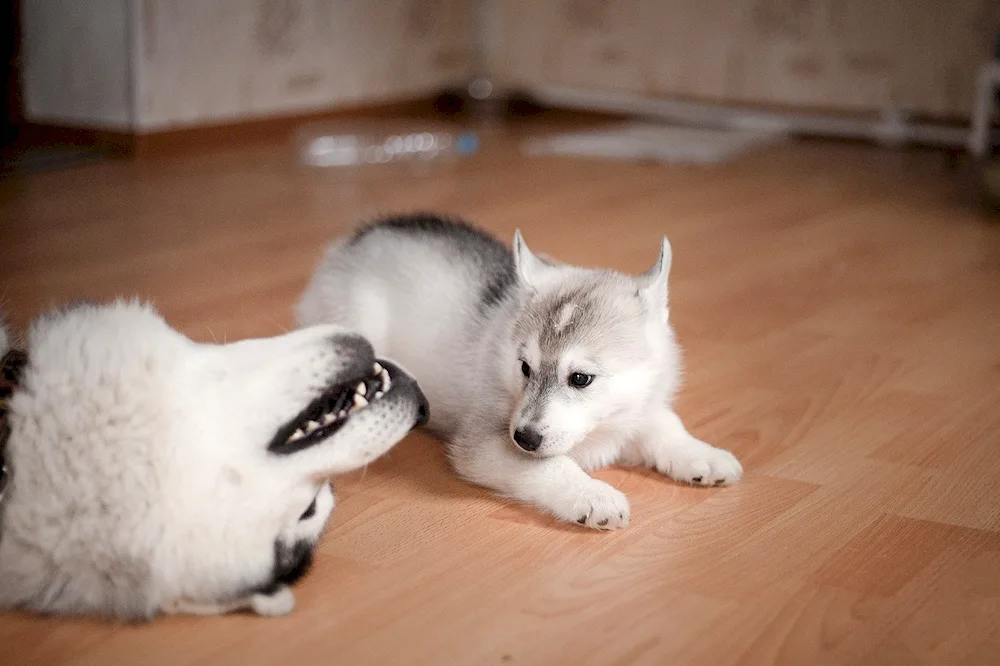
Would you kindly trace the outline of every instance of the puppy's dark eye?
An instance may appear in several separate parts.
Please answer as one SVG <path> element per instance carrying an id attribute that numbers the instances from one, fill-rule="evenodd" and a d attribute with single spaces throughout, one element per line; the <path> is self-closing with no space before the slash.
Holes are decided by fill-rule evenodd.
<path id="1" fill-rule="evenodd" d="M 526 361 L 521 361 L 521 371 L 524 377 L 530 377 L 531 371 L 529 366 Z"/>
<path id="2" fill-rule="evenodd" d="M 593 381 L 594 377 L 593 375 L 579 372 L 574 372 L 569 377 L 568 384 L 573 387 L 580 389 L 587 387 Z"/>
<path id="3" fill-rule="evenodd" d="M 316 512 L 316 501 L 315 497 L 302 515 L 301 515 L 299 520 L 306 520 L 313 517 Z"/>

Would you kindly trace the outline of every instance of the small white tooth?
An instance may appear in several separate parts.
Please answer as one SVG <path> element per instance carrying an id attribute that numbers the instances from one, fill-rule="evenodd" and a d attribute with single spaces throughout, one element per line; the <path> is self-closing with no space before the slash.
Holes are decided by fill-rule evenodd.
<path id="1" fill-rule="evenodd" d="M 360 382 L 356 388 L 356 393 L 363 396 L 367 393 L 367 387 L 364 382 Z"/>
<path id="2" fill-rule="evenodd" d="M 382 388 L 383 392 L 388 391 L 391 385 L 391 381 L 388 372 L 383 368 L 380 378 L 382 382 Z"/>
<path id="3" fill-rule="evenodd" d="M 377 399 L 379 399 L 383 397 L 384 393 L 382 391 L 378 391 L 374 394 L 374 398 Z"/>
<path id="4" fill-rule="evenodd" d="M 287 441 L 292 442 L 296 441 L 304 437 L 304 434 L 300 428 L 294 432 L 288 439 Z"/>
<path id="5" fill-rule="evenodd" d="M 345 418 L 347 415 L 347 410 L 345 409 L 339 412 L 337 416 L 339 417 L 337 418 Z"/>
<path id="6" fill-rule="evenodd" d="M 377 376 L 381 374 L 384 370 L 380 363 L 376 362 L 375 362 L 373 366 L 373 375 Z"/>
<path id="7" fill-rule="evenodd" d="M 368 405 L 368 402 L 363 395 L 355 393 L 353 400 L 354 406 L 357 408 L 362 408 Z"/>
<path id="8" fill-rule="evenodd" d="M 332 423 L 336 420 L 336 416 L 332 413 L 327 413 L 323 419 L 323 426 L 328 425 Z"/>
<path id="9" fill-rule="evenodd" d="M 307 434 L 316 430 L 320 427 L 320 423 L 311 420 L 307 422 L 306 430 Z"/>

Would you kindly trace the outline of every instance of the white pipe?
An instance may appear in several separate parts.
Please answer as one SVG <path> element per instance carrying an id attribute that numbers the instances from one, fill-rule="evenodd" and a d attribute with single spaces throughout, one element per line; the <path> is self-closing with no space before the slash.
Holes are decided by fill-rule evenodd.
<path id="1" fill-rule="evenodd" d="M 996 60 L 981 67 L 977 77 L 977 86 L 975 106 L 973 112 L 971 133 L 968 138 L 968 151 L 976 157 L 983 157 L 991 148 L 990 129 L 995 111 L 997 90 L 1000 86 L 1000 60 Z"/>
<path id="2" fill-rule="evenodd" d="M 481 102 L 492 97 L 497 97 L 499 93 L 495 88 L 491 76 L 489 63 L 491 51 L 495 44 L 496 31 L 492 13 L 493 3 L 488 0 L 476 0 L 473 7 L 474 15 L 474 30 L 472 43 L 473 63 L 471 77 L 466 86 L 466 90 L 470 96 Z"/>

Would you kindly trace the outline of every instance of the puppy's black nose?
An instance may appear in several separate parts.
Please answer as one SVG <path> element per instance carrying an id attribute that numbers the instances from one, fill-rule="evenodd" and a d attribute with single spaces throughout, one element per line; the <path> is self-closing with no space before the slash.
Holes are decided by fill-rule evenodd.
<path id="1" fill-rule="evenodd" d="M 513 438 L 520 448 L 526 451 L 536 451 L 542 443 L 543 437 L 538 431 L 530 427 L 520 427 L 515 430 Z"/>

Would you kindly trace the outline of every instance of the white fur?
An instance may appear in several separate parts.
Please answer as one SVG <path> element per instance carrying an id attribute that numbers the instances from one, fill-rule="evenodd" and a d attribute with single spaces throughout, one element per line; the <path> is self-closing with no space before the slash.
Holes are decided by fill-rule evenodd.
<path id="1" fill-rule="evenodd" d="M 93 613 L 145 619 L 159 612 L 220 613 L 245 609 L 268 615 L 290 612 L 295 596 L 275 575 L 277 546 L 312 550 L 335 504 L 327 476 L 362 467 L 391 447 L 413 426 L 421 397 L 414 384 L 399 377 L 400 395 L 375 402 L 351 416 L 338 432 L 293 454 L 267 450 L 277 431 L 331 385 L 356 375 L 344 376 L 352 367 L 372 367 L 374 356 L 370 344 L 336 326 L 312 327 L 274 338 L 249 340 L 223 345 L 196 344 L 175 331 L 148 306 L 121 302 L 107 306 L 83 306 L 45 316 L 30 328 L 27 349 L 29 362 L 11 405 L 11 434 L 5 454 L 13 479 L 0 507 L 0 608 L 25 608 L 52 613 Z M 316 506 L 311 517 L 303 515 L 314 499 Z"/>
<path id="2" fill-rule="evenodd" d="M 502 259 L 496 248 L 456 227 L 436 226 L 423 221 L 408 229 L 399 225 L 376 226 L 331 247 L 296 308 L 300 324 L 338 323 L 358 331 L 413 370 L 431 402 L 431 428 L 445 436 L 452 465 L 462 478 L 538 507 L 562 519 L 606 530 L 628 525 L 630 504 L 622 493 L 586 473 L 614 463 L 650 466 L 680 481 L 702 485 L 724 485 L 742 478 L 742 466 L 731 453 L 708 445 L 689 434 L 670 406 L 680 378 L 680 350 L 668 321 L 667 282 L 672 254 L 665 237 L 655 266 L 639 277 L 560 264 L 534 256 L 518 231 L 512 247 L 515 281 L 498 304 L 483 309 L 481 292 Z M 542 444 L 530 454 L 513 443 L 515 431 L 528 426 L 543 435 Z M 596 376 L 584 390 L 569 386 L 566 379 L 575 371 Z M 530 366 L 531 378 L 522 376 L 522 360 Z"/>

